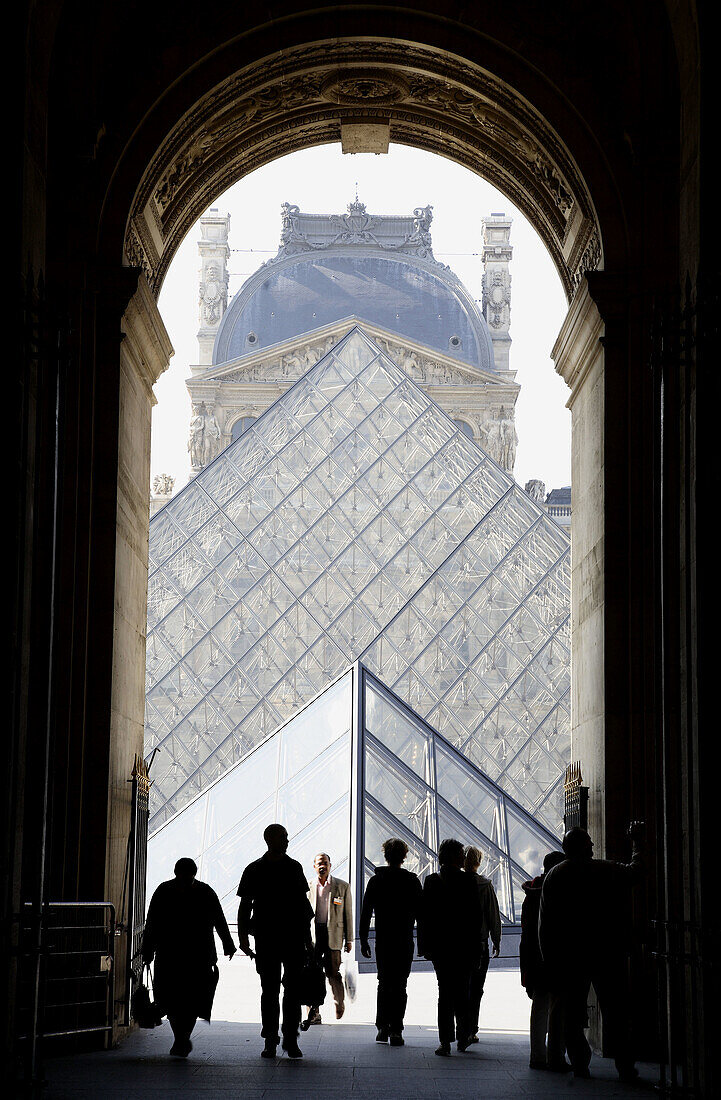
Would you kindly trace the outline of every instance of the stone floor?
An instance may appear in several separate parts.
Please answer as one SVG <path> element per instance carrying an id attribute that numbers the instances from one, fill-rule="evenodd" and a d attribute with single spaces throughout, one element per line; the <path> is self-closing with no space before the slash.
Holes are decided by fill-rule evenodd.
<path id="1" fill-rule="evenodd" d="M 404 1048 L 375 1044 L 373 1024 L 375 976 L 359 975 L 357 998 L 338 1023 L 328 1000 L 323 1010 L 325 1023 L 301 1036 L 303 1061 L 289 1061 L 285 1056 L 272 1062 L 260 1059 L 257 976 L 245 958 L 223 965 L 212 1026 L 199 1022 L 193 1035 L 194 1049 L 187 1061 L 168 1057 L 171 1035 L 167 1022 L 154 1031 L 136 1032 L 116 1050 L 49 1059 L 46 1064 L 47 1100 L 118 1100 L 147 1095 L 157 1100 L 173 1097 L 227 1098 L 237 1093 L 244 1100 L 292 1098 L 314 1100 L 339 1096 L 402 1100 L 526 1097 L 622 1097 L 653 1089 L 658 1067 L 642 1065 L 639 1086 L 619 1086 L 612 1062 L 593 1057 L 591 1081 L 529 1070 L 527 1027 L 529 1003 L 520 986 L 517 970 L 493 970 L 488 977 L 482 1012 L 481 1042 L 468 1052 L 445 1059 L 435 1057 L 435 979 L 431 972 L 411 975 Z"/>

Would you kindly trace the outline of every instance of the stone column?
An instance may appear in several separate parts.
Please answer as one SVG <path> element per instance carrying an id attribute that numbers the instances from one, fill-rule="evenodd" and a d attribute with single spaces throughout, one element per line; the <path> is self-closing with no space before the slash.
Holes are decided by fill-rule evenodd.
<path id="1" fill-rule="evenodd" d="M 228 303 L 228 276 L 227 265 L 230 254 L 228 243 L 230 215 L 220 216 L 215 208 L 201 219 L 201 239 L 198 243 L 201 265 L 199 273 L 199 319 L 200 327 L 198 333 L 199 355 L 199 366 L 203 367 L 211 364 L 214 344 L 220 324 Z"/>
<path id="2" fill-rule="evenodd" d="M 488 324 L 493 343 L 495 367 L 499 371 L 508 371 L 511 341 L 509 331 L 510 327 L 511 277 L 509 268 L 513 250 L 510 244 L 511 219 L 502 214 L 492 214 L 482 220 L 482 260 L 483 266 L 482 289 L 482 309 L 484 317 Z"/>
<path id="3" fill-rule="evenodd" d="M 571 586 L 572 626 L 572 757 L 582 763 L 584 785 L 589 785 L 589 832 L 603 844 L 606 776 L 605 759 L 605 655 L 604 434 L 605 426 L 603 322 L 584 280 L 572 303 L 551 354 L 557 370 L 572 391 L 567 403 L 572 415 L 572 481 L 574 504 L 571 525 L 572 582 Z"/>
<path id="4" fill-rule="evenodd" d="M 166 369 L 174 352 L 153 296 L 143 276 L 122 320 L 123 339 L 120 349 L 119 407 L 114 616 L 113 640 L 106 873 L 105 897 L 119 907 L 122 899 L 131 803 L 131 776 L 135 755 L 143 756 L 144 730 L 144 688 L 147 602 L 151 412 L 155 399 L 151 387 Z M 125 937 L 120 939 L 116 970 L 116 1001 L 122 996 L 125 959 Z M 118 920 L 127 916 L 118 910 Z"/>

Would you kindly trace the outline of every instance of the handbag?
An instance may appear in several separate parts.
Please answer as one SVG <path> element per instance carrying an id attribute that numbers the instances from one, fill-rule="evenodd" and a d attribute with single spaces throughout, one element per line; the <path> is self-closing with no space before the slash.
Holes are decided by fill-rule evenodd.
<path id="1" fill-rule="evenodd" d="M 317 1009 L 324 1003 L 326 995 L 326 980 L 322 967 L 311 953 L 307 958 L 299 976 L 298 987 L 300 1003 Z"/>
<path id="2" fill-rule="evenodd" d="M 162 1024 L 162 1016 L 152 997 L 152 977 L 149 964 L 146 968 L 148 985 L 141 980 L 133 992 L 131 999 L 131 1015 L 140 1028 L 153 1028 Z"/>
<path id="3" fill-rule="evenodd" d="M 347 998 L 352 1003 L 356 1000 L 358 983 L 358 967 L 356 961 L 346 958 L 343 963 L 343 982 Z"/>

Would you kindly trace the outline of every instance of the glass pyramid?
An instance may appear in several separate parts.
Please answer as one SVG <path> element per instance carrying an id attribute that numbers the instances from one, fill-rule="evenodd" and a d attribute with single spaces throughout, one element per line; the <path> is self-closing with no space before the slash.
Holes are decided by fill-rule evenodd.
<path id="1" fill-rule="evenodd" d="M 358 659 L 525 810 L 554 833 L 561 828 L 563 771 L 570 757 L 569 542 L 567 535 L 356 326 L 246 432 L 151 519 L 147 653 L 146 750 L 160 749 L 151 796 L 152 832 L 250 752 Z"/>
<path id="2" fill-rule="evenodd" d="M 360 897 L 374 866 L 383 863 L 382 844 L 389 836 L 400 836 L 410 847 L 406 865 L 422 878 L 435 868 L 439 841 L 451 836 L 479 847 L 484 854 L 483 872 L 493 880 L 505 922 L 518 924 L 523 896 L 521 882 L 540 871 L 544 852 L 557 847 L 558 841 L 377 679 L 359 662 L 188 804 L 154 834 L 149 843 L 148 876 L 150 890 L 171 874 L 176 858 L 189 854 L 198 864 L 200 878 L 213 884 L 230 920 L 235 920 L 237 883 L 245 865 L 263 853 L 263 828 L 272 821 L 281 821 L 289 831 L 289 853 L 311 873 L 317 851 L 329 852 L 335 874 L 352 882 L 356 899 Z"/>

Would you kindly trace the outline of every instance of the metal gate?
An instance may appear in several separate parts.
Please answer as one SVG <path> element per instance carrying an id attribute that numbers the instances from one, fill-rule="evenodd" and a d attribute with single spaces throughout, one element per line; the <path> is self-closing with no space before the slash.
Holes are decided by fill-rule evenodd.
<path id="1" fill-rule="evenodd" d="M 114 954 L 116 925 L 114 906 L 107 902 L 50 902 L 44 907 L 41 921 L 42 959 L 39 981 L 38 1015 L 28 1010 L 30 998 L 22 998 L 19 1011 L 21 1039 L 30 1040 L 33 1046 L 40 1040 L 96 1033 L 109 1038 L 113 1027 Z M 28 922 L 27 931 L 32 933 L 32 921 Z"/>

